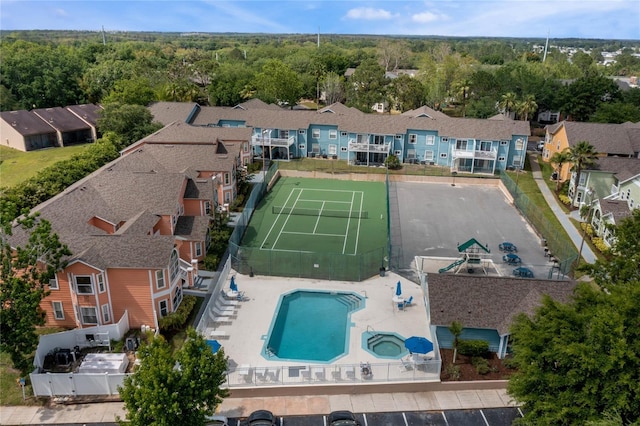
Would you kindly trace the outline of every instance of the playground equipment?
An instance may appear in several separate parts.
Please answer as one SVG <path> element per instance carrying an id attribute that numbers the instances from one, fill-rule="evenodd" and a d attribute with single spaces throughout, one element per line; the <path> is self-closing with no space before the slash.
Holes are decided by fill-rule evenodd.
<path id="1" fill-rule="evenodd" d="M 478 266 L 482 268 L 483 272 L 487 275 L 486 266 L 487 258 L 490 251 L 487 246 L 481 245 L 474 237 L 464 243 L 457 246 L 458 251 L 461 255 L 461 257 L 449 265 L 439 269 L 438 273 L 443 273 L 455 268 L 456 268 L 454 272 L 457 273 L 466 266 L 466 270 L 470 273 L 474 272 L 474 268 Z"/>

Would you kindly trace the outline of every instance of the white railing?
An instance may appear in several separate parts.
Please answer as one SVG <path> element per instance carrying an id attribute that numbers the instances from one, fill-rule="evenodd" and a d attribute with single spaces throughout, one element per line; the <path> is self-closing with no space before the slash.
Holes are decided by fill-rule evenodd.
<path id="1" fill-rule="evenodd" d="M 493 149 L 489 151 L 476 150 L 472 150 L 452 149 L 452 158 L 465 158 L 469 159 L 473 158 L 482 159 L 495 159 L 497 156 L 497 150 Z"/>
<path id="2" fill-rule="evenodd" d="M 348 151 L 360 152 L 383 153 L 388 153 L 390 149 L 391 143 L 382 145 L 376 144 L 363 143 L 353 142 L 348 142 Z"/>
<path id="3" fill-rule="evenodd" d="M 213 287 L 209 301 L 203 311 L 203 314 L 195 329 L 207 339 L 208 337 L 206 332 L 210 321 L 208 313 L 212 311 L 217 299 L 218 299 L 225 286 L 231 270 L 231 258 L 229 255 Z"/>
<path id="4" fill-rule="evenodd" d="M 610 191 L 610 194 L 614 196 L 618 193 L 619 189 L 615 184 L 612 184 Z"/>
<path id="5" fill-rule="evenodd" d="M 257 136 L 252 136 L 251 142 L 252 146 L 273 146 L 286 147 L 291 145 L 295 143 L 295 139 L 293 136 L 288 138 L 277 138 Z"/>
<path id="6" fill-rule="evenodd" d="M 387 382 L 440 382 L 441 359 L 434 359 L 417 364 L 406 361 L 383 363 L 369 363 L 370 374 L 363 374 L 360 364 L 327 364 L 258 366 L 238 366 L 227 371 L 227 386 L 231 388 L 263 386 L 308 385 L 347 384 L 365 384 Z"/>

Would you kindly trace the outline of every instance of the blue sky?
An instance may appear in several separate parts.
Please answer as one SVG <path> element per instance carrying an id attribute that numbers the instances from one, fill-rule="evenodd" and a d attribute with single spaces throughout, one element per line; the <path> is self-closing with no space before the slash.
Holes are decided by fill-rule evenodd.
<path id="1" fill-rule="evenodd" d="M 319 33 L 509 37 L 546 37 L 548 31 L 552 39 L 565 37 L 640 40 L 640 0 L 504 0 L 488 1 L 468 0 L 396 1 L 324 0 L 293 0 L 289 1 L 243 0 L 228 1 L 212 0 L 199 1 L 141 0 L 125 1 L 77 0 L 42 0 L 38 1 L 0 0 L 0 26 L 3 30 L 29 29 L 99 30 L 103 27 L 108 31 L 234 32 L 249 33 Z"/>

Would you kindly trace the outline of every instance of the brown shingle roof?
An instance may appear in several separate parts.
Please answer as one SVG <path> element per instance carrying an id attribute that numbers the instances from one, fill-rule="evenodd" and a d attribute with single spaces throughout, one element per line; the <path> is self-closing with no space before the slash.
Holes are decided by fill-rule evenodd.
<path id="1" fill-rule="evenodd" d="M 152 115 L 155 121 L 159 122 L 165 126 L 177 120 L 184 122 L 187 118 L 199 108 L 197 104 L 193 103 L 179 102 L 155 102 L 148 106 L 148 108 Z"/>
<path id="2" fill-rule="evenodd" d="M 82 104 L 78 105 L 72 105 L 64 107 L 84 121 L 91 125 L 95 127 L 103 109 L 101 106 L 93 104 Z"/>
<path id="3" fill-rule="evenodd" d="M 619 223 L 619 221 L 632 215 L 628 204 L 626 200 L 615 200 L 601 199 L 600 202 L 600 206 L 603 216 L 609 214 L 614 218 L 615 223 Z"/>
<path id="4" fill-rule="evenodd" d="M 448 326 L 454 321 L 460 321 L 464 327 L 477 328 L 496 329 L 500 335 L 509 334 L 509 328 L 515 316 L 521 313 L 532 314 L 541 303 L 541 299 L 544 294 L 551 296 L 555 300 L 565 302 L 569 301 L 575 286 L 574 282 L 514 278 L 506 277 L 467 276 L 443 274 L 429 274 L 428 279 L 428 288 L 431 318 L 431 323 L 435 325 Z"/>

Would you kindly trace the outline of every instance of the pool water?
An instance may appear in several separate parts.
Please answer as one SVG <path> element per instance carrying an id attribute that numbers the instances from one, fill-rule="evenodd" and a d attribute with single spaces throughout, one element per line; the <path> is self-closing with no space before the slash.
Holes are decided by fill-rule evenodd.
<path id="1" fill-rule="evenodd" d="M 362 336 L 362 345 L 363 349 L 379 358 L 394 359 L 398 359 L 408 354 L 408 350 L 404 347 L 404 338 L 396 333 L 386 332 L 365 332 Z"/>
<path id="2" fill-rule="evenodd" d="M 351 313 L 364 307 L 364 298 L 356 293 L 348 292 L 331 292 L 299 290 L 282 295 L 263 350 L 263 356 L 268 359 L 288 360 L 318 362 L 331 362 L 347 353 Z"/>

